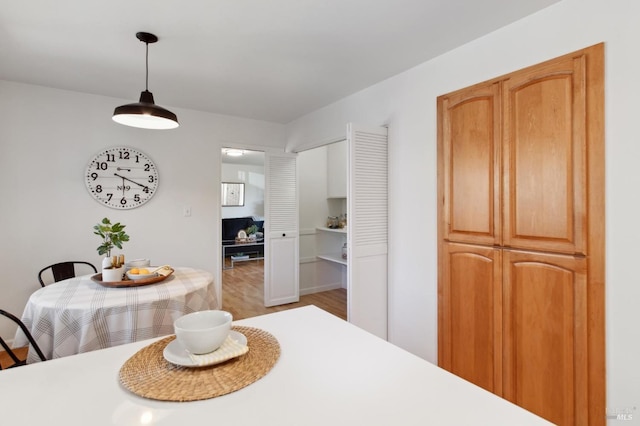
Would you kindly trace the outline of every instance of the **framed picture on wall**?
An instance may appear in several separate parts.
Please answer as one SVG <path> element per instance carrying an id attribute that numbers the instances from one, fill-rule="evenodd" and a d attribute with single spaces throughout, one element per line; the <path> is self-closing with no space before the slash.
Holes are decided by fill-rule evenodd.
<path id="1" fill-rule="evenodd" d="M 222 197 L 222 207 L 244 206 L 244 183 L 223 182 L 221 191 Z"/>

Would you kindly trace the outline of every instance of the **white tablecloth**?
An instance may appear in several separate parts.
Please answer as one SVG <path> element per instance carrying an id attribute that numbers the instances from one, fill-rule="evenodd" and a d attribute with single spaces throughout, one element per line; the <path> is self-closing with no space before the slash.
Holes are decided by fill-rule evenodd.
<path id="1" fill-rule="evenodd" d="M 172 275 L 162 282 L 145 286 L 126 288 L 109 288 L 92 281 L 89 275 L 73 278 L 48 285 L 32 294 L 25 308 L 22 319 L 47 358 L 52 359 L 143 340 L 173 333 L 173 320 L 187 313 L 203 310 L 220 308 L 215 296 L 213 275 L 208 272 L 191 268 L 177 267 Z M 15 347 L 27 346 L 28 342 L 22 331 L 18 329 L 14 343 Z M 28 363 L 40 361 L 35 351 L 30 349 Z"/>

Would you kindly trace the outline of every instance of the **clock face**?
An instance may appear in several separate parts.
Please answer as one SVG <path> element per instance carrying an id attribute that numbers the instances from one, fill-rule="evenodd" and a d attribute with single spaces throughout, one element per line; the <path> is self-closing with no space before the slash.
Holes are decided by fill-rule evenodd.
<path id="1" fill-rule="evenodd" d="M 100 203 L 106 206 L 117 209 L 129 209 L 138 207 L 150 200 L 157 190 L 158 184 L 158 171 L 152 160 L 145 154 L 135 149 L 127 147 L 114 147 L 103 150 L 93 157 L 86 168 L 85 181 L 89 193 Z"/>

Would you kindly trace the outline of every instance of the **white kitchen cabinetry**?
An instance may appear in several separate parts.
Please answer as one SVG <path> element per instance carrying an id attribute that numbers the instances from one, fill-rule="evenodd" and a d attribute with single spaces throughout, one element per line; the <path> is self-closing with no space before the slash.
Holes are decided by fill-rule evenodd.
<path id="1" fill-rule="evenodd" d="M 333 143 L 327 146 L 327 198 L 347 198 L 347 157 L 348 159 L 347 141 L 344 140 L 339 142 Z"/>

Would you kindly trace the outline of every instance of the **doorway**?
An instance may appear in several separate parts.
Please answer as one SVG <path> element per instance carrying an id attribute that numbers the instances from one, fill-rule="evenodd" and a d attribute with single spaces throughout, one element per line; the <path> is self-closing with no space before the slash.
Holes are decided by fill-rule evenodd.
<path id="1" fill-rule="evenodd" d="M 231 312 L 235 320 L 308 305 L 314 305 L 346 320 L 346 289 L 302 294 L 299 301 L 269 307 L 265 306 L 265 262 L 269 261 L 268 257 L 269 250 L 260 251 L 255 249 L 254 242 L 232 248 L 228 247 L 223 249 L 223 260 L 221 268 L 222 299 L 223 309 Z M 221 187 L 221 233 L 223 242 L 233 243 L 239 230 L 244 230 L 248 238 L 251 234 L 247 230 L 252 224 L 256 224 L 258 233 L 267 227 L 263 221 L 267 215 L 265 198 L 268 191 L 266 174 L 267 164 L 266 153 L 258 151 L 223 149 L 221 153 L 221 182 L 228 185 Z M 259 233 L 255 243 L 260 244 Z M 281 265 L 275 261 L 276 266 Z"/>
<path id="2" fill-rule="evenodd" d="M 347 200 L 347 159 L 346 140 L 344 140 L 297 152 L 299 169 L 305 171 L 298 176 L 299 193 L 300 251 L 300 296 L 323 295 L 328 296 L 334 294 L 341 296 L 344 300 L 339 316 L 347 319 L 347 270 L 346 249 L 347 233 L 346 222 Z"/>
<path id="3" fill-rule="evenodd" d="M 221 154 L 221 221 L 220 225 L 222 245 L 221 278 L 224 308 L 231 311 L 233 306 L 248 305 L 263 306 L 264 270 L 265 251 L 264 246 L 265 182 L 265 152 L 231 148 L 223 148 Z M 231 312 L 239 320 L 240 312 Z"/>
<path id="4" fill-rule="evenodd" d="M 388 129 L 384 127 L 359 125 L 348 122 L 344 138 L 336 138 L 330 142 L 326 140 L 316 145 L 310 145 L 298 151 L 300 170 L 318 166 L 323 158 L 325 179 L 312 183 L 325 197 L 320 202 L 328 207 L 323 210 L 331 216 L 330 221 L 325 212 L 324 225 L 320 224 L 322 220 L 316 217 L 316 211 L 311 212 L 309 222 L 301 216 L 301 260 L 306 258 L 303 248 L 314 248 L 315 257 L 324 261 L 306 268 L 317 271 L 313 290 L 329 285 L 343 285 L 346 281 L 348 321 L 382 338 L 387 339 L 388 294 Z M 318 270 L 318 266 L 335 268 L 340 267 L 346 278 L 339 284 L 337 279 L 326 280 L 328 274 Z M 318 157 L 317 161 L 304 162 L 305 155 L 315 151 L 317 147 L 326 149 L 326 154 Z M 343 215 L 347 226 L 340 229 L 335 228 L 336 219 L 339 224 Z M 301 182 L 300 194 L 309 193 Z M 331 210 L 336 201 L 341 210 Z M 305 291 L 301 275 L 301 295 Z M 315 244 L 305 244 L 305 240 L 313 240 Z M 305 200 L 300 196 L 301 211 Z M 342 153 L 342 157 L 335 157 L 333 153 Z"/>

